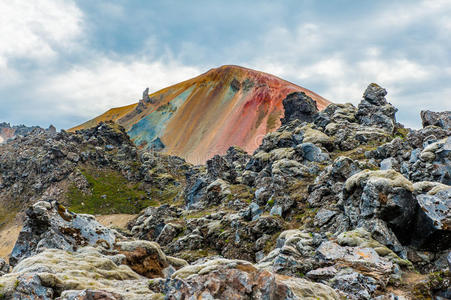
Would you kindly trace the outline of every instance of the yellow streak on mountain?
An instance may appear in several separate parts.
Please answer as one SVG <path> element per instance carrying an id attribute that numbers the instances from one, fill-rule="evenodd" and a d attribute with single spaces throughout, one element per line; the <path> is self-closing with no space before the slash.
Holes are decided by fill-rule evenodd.
<path id="1" fill-rule="evenodd" d="M 72 128 L 67 131 L 72 132 L 79 130 L 94 127 L 99 123 L 101 122 L 110 121 L 115 121 L 115 122 L 127 114 L 135 109 L 138 104 L 136 103 L 135 103 L 130 105 L 121 107 L 113 108 L 101 115 L 78 126 Z"/>

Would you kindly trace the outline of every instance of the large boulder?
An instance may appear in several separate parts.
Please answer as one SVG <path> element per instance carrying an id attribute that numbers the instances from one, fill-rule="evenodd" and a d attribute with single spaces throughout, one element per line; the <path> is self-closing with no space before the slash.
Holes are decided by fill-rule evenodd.
<path id="1" fill-rule="evenodd" d="M 387 102 L 385 98 L 387 92 L 385 89 L 374 83 L 369 85 L 364 93 L 363 98 L 364 98 L 359 105 L 356 117 L 360 124 L 367 126 L 376 126 L 384 130 L 389 133 L 393 133 L 395 126 L 396 122 L 395 118 L 395 114 L 397 110 L 394 106 Z"/>
<path id="2" fill-rule="evenodd" d="M 115 244 L 115 249 L 121 254 L 125 256 L 125 263 L 133 269 L 137 273 L 149 278 L 164 277 L 170 270 L 166 269 L 171 266 L 174 270 L 187 265 L 187 262 L 181 259 L 170 257 L 165 255 L 158 244 L 154 242 L 144 241 L 138 240 L 140 241 L 131 241 L 119 242 Z"/>
<path id="3" fill-rule="evenodd" d="M 295 92 L 290 94 L 283 100 L 283 104 L 285 112 L 284 118 L 281 119 L 282 126 L 289 123 L 289 122 L 297 119 L 298 120 L 309 122 L 313 122 L 314 116 L 318 113 L 318 109 L 315 101 L 303 92 Z"/>
<path id="4" fill-rule="evenodd" d="M 443 189 L 434 194 L 422 194 L 417 196 L 419 207 L 414 234 L 412 236 L 412 244 L 420 249 L 425 249 L 435 251 L 445 250 L 451 248 L 451 186 L 446 189 Z"/>
<path id="5" fill-rule="evenodd" d="M 110 249 L 116 241 L 116 235 L 114 231 L 99 224 L 92 215 L 76 214 L 71 212 L 55 201 L 51 202 L 41 201 L 27 209 L 26 214 L 26 219 L 9 259 L 11 266 L 15 266 L 20 261 L 26 258 L 34 255 L 48 248 L 59 249 L 70 251 L 75 251 L 80 247 L 90 245 L 100 245 Z"/>
<path id="6" fill-rule="evenodd" d="M 413 179 L 436 181 L 446 184 L 451 185 L 451 136 L 437 141 L 433 141 L 428 145 L 418 154 L 418 158 L 410 167 L 410 172 Z"/>
<path id="7" fill-rule="evenodd" d="M 85 299 L 83 298 L 69 298 L 73 294 L 87 289 L 107 292 L 111 294 L 119 295 L 124 299 L 155 299 L 155 293 L 148 288 L 148 279 L 139 275 L 127 266 L 119 263 L 124 259 L 122 255 L 107 256 L 100 253 L 97 249 L 90 247 L 83 247 L 72 253 L 64 250 L 54 249 L 48 249 L 31 257 L 21 260 L 10 273 L 0 277 L 0 294 L 6 299 L 34 299 L 51 300 L 61 293 L 61 299 Z"/>
<path id="8" fill-rule="evenodd" d="M 387 223 L 389 227 L 393 230 L 401 242 L 408 242 L 412 233 L 411 230 L 415 216 L 417 207 L 416 199 L 413 194 L 413 184 L 399 173 L 393 170 L 387 170 L 375 171 L 365 170 L 352 176 L 346 181 L 343 191 L 344 209 L 353 226 L 360 227 L 368 227 L 370 219 L 380 219 Z"/>
<path id="9" fill-rule="evenodd" d="M 421 111 L 421 116 L 423 128 L 424 127 L 431 125 L 440 127 L 446 130 L 451 130 L 451 111 L 438 112 L 434 112 L 428 110 L 424 111 Z"/>
<path id="10" fill-rule="evenodd" d="M 168 299 L 282 299 L 340 299 L 338 294 L 331 288 L 323 284 L 313 282 L 299 278 L 278 275 L 268 271 L 259 269 L 249 262 L 239 260 L 215 259 L 206 262 L 184 267 L 173 274 L 169 280 L 156 282 L 150 285 L 155 291 L 159 291 L 165 294 Z"/>

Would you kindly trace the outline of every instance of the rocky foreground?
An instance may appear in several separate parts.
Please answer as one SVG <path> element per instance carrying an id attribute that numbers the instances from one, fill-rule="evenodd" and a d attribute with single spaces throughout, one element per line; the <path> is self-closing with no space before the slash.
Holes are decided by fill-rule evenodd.
<path id="1" fill-rule="evenodd" d="M 451 112 L 422 112 L 423 130 L 405 129 L 395 118 L 396 109 L 385 98 L 387 91 L 375 84 L 370 84 L 357 108 L 350 104 L 332 104 L 320 113 L 312 99 L 302 93 L 291 94 L 284 101 L 285 115 L 278 130 L 265 136 L 259 148 L 251 155 L 236 147 L 231 147 L 224 156 L 215 156 L 204 165 L 194 166 L 179 158 L 137 149 L 120 126 L 105 123 L 76 133 L 36 131 L 26 137 L 15 139 L 0 147 L 0 222 L 8 225 L 14 213 L 25 222 L 7 263 L 0 259 L 0 299 L 327 299 L 451 299 Z M 100 225 L 92 215 L 86 214 L 140 213 L 124 228 L 111 228 Z"/>

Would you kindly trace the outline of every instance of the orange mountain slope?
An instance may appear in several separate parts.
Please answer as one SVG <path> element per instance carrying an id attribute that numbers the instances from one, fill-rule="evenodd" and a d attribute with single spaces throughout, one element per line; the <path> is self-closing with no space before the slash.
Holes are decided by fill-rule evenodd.
<path id="1" fill-rule="evenodd" d="M 280 120 L 284 115 L 282 100 L 289 94 L 293 92 L 304 92 L 316 101 L 319 110 L 325 108 L 330 102 L 313 92 L 309 90 L 269 74 L 237 66 L 228 65 L 213 69 L 199 76 L 161 90 L 149 95 L 147 99 L 140 100 L 139 103 L 112 109 L 102 115 L 79 126 L 70 129 L 70 131 L 91 127 L 102 121 L 112 120 L 125 127 L 132 140 L 139 146 L 163 148 L 164 152 L 182 157 L 193 163 L 203 163 L 216 154 L 224 154 L 230 146 L 235 145 L 240 147 L 249 152 L 254 151 L 259 145 L 264 135 L 269 132 L 276 130 L 280 125 Z"/>

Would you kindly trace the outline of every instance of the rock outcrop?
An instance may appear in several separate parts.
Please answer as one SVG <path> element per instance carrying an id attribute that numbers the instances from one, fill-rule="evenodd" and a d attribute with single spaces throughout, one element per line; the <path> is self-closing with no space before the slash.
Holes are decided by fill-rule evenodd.
<path id="1" fill-rule="evenodd" d="M 303 121 L 312 122 L 318 110 L 316 103 L 313 99 L 308 96 L 303 92 L 297 92 L 289 94 L 283 101 L 284 111 L 284 118 L 281 119 L 281 124 L 284 125 L 294 120 L 298 120 Z"/>
<path id="2" fill-rule="evenodd" d="M 69 211 L 64 207 L 56 202 L 46 202 L 42 201 L 35 204 L 26 211 L 27 218 L 9 259 L 11 266 L 15 266 L 17 263 L 26 258 L 37 254 L 47 248 L 74 251 L 83 246 L 94 245 L 101 245 L 108 249 L 113 247 L 116 240 L 116 234 L 111 230 L 103 226 L 96 221 L 93 216 L 75 214 Z"/>
<path id="3" fill-rule="evenodd" d="M 396 120 L 395 119 L 395 114 L 397 110 L 394 106 L 387 102 L 385 98 L 387 91 L 381 87 L 374 83 L 371 83 L 368 87 L 364 93 L 364 98 L 358 106 L 358 110 L 356 116 L 360 123 L 366 126 L 370 126 L 375 125 L 381 128 L 390 133 L 394 132 Z"/>

